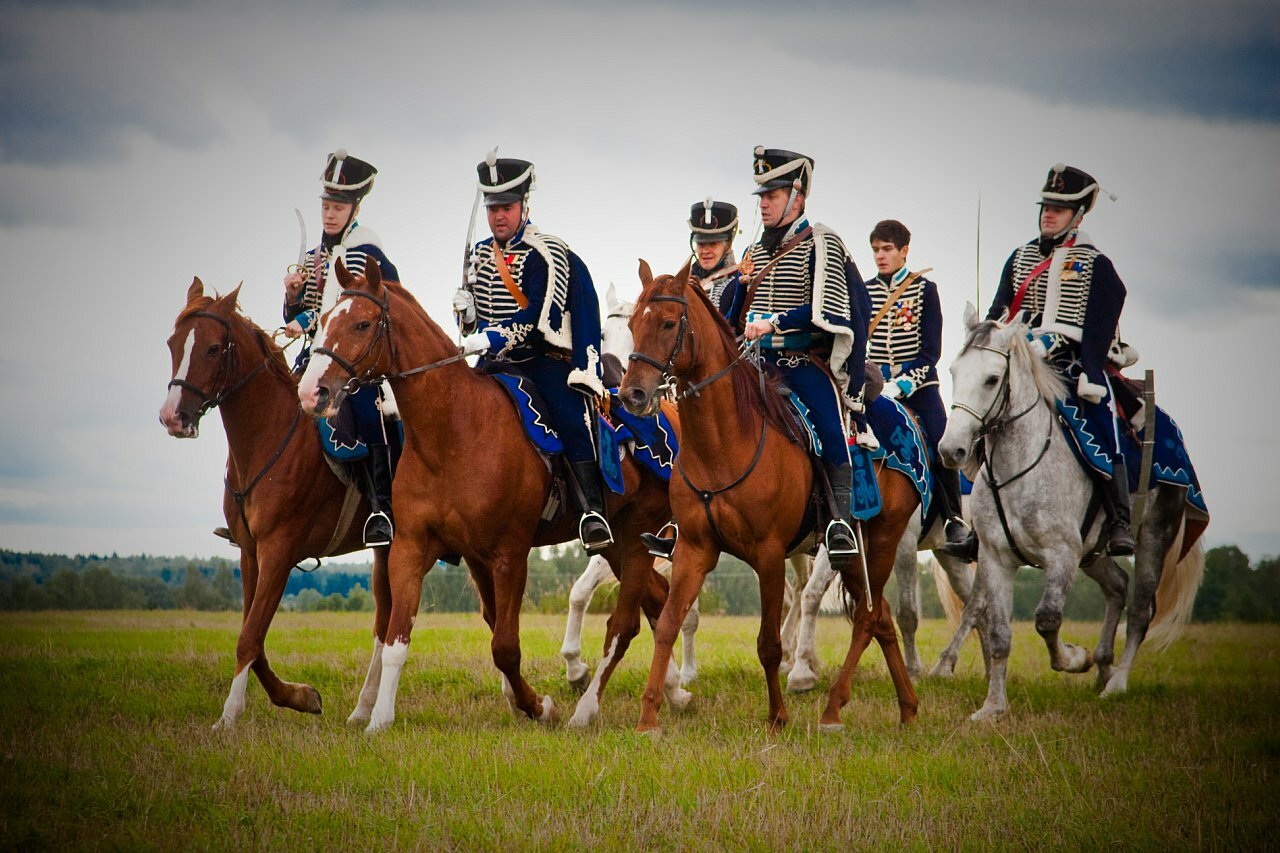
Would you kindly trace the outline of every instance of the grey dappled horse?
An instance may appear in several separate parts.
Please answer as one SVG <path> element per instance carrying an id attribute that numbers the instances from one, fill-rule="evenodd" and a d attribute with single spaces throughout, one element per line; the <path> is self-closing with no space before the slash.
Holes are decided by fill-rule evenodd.
<path id="1" fill-rule="evenodd" d="M 1129 577 L 1111 559 L 1092 559 L 1100 550 L 1105 518 L 1101 512 L 1083 534 L 1081 529 L 1094 487 L 1058 426 L 1055 403 L 1065 392 L 1061 378 L 1047 362 L 1033 354 L 1024 324 L 980 321 L 972 304 L 965 309 L 966 344 L 952 366 L 954 411 L 938 447 L 945 463 L 968 470 L 975 482 L 971 499 L 971 514 L 980 545 L 975 583 L 956 632 L 934 673 L 949 673 L 962 639 L 975 625 L 984 630 L 989 660 L 987 698 L 972 720 L 998 717 L 1007 710 L 1006 684 L 1014 576 L 1022 563 L 1017 550 L 1045 571 L 1045 588 L 1035 614 L 1036 629 L 1047 645 L 1053 670 L 1082 673 L 1096 663 L 1103 696 L 1124 692 L 1137 650 L 1154 622 L 1162 622 L 1170 643 L 1188 616 L 1203 569 L 1203 550 L 1198 542 L 1180 559 L 1186 488 L 1152 483 L 1140 525 L 1134 568 L 1134 597 L 1129 609 L 1124 654 L 1114 667 L 1114 638 L 1128 590 Z M 1094 651 L 1059 640 L 1064 599 L 1078 566 L 1101 585 L 1107 603 L 1098 645 Z M 985 434 L 987 467 L 996 479 L 1014 546 L 1005 534 L 987 476 L 976 476 L 975 444 Z M 1155 612 L 1158 587 L 1162 606 Z"/>

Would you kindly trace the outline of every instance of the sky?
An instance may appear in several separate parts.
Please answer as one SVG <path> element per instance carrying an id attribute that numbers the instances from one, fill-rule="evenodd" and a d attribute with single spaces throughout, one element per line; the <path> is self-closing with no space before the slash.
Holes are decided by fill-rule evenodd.
<path id="1" fill-rule="evenodd" d="M 209 532 L 220 519 L 225 442 L 217 414 L 205 417 L 198 440 L 171 439 L 156 420 L 172 367 L 165 342 L 194 275 L 223 293 L 243 282 L 241 309 L 266 329 L 280 326 L 281 280 L 299 245 L 294 207 L 303 209 L 311 243 L 319 237 L 319 178 L 327 152 L 342 147 L 380 169 L 361 214 L 428 312 L 445 325 L 461 265 L 478 163 L 490 148 L 537 164 L 532 219 L 567 242 L 589 265 L 602 299 L 610 282 L 626 297 L 638 293 L 637 258 L 671 273 L 686 259 L 688 206 L 710 194 L 743 208 L 740 254 L 753 228 L 751 161 L 756 144 L 804 152 L 817 161 L 808 214 L 843 235 L 865 276 L 875 273 L 866 237 L 877 220 L 897 217 L 912 230 L 911 267 L 933 267 L 945 315 L 942 373 L 959 349 L 965 301 L 988 305 L 1008 253 L 1036 234 L 1037 194 L 1049 167 L 1060 161 L 1088 170 L 1118 201 L 1102 199 L 1083 225 L 1129 288 L 1121 329 L 1156 374 L 1158 402 L 1180 422 L 1213 515 L 1206 541 L 1237 544 L 1254 556 L 1280 552 L 1280 463 L 1275 342 L 1280 306 L 1280 13 L 1266 0 L 1035 3 L 873 2 L 536 3 L 386 3 L 0 2 L 0 242 L 3 309 L 0 313 L 0 548 L 51 552 L 236 556 Z"/>

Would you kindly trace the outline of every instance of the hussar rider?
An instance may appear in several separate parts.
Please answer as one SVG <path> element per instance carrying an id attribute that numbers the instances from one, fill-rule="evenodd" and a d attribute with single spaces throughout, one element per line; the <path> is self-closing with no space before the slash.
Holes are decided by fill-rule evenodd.
<path id="1" fill-rule="evenodd" d="M 294 372 L 300 374 L 307 364 L 321 313 L 337 301 L 340 289 L 333 268 L 339 258 L 353 275 L 362 275 L 370 261 L 377 263 L 383 281 L 399 282 L 398 271 L 385 254 L 377 234 L 357 221 L 362 201 L 372 188 L 378 169 L 340 149 L 329 155 L 322 176 L 321 212 L 322 230 L 320 245 L 308 251 L 300 269 L 294 268 L 285 276 L 284 331 L 290 338 L 305 336 L 305 343 L 295 362 Z M 364 544 L 369 547 L 388 546 L 392 542 L 391 493 L 392 475 L 390 455 L 381 412 L 382 390 L 379 386 L 361 386 L 344 401 L 354 418 L 356 436 L 368 447 L 368 456 L 357 465 L 357 482 L 372 511 L 364 526 Z"/>
<path id="2" fill-rule="evenodd" d="M 722 296 L 738 278 L 738 268 L 731 243 L 738 230 L 738 211 L 734 205 L 708 198 L 692 205 L 688 222 L 690 230 L 690 244 L 694 262 L 691 267 L 691 277 L 699 283 L 715 305 L 723 312 L 728 308 L 722 304 Z"/>
<path id="3" fill-rule="evenodd" d="M 822 461 L 834 495 L 836 512 L 826 531 L 825 543 L 834 561 L 857 553 L 850 519 L 852 474 L 845 429 L 846 411 L 852 416 L 861 443 L 875 443 L 865 426 L 862 387 L 869 304 L 861 276 L 840 238 L 826 226 L 809 223 L 804 210 L 812 185 L 813 159 L 790 150 L 755 148 L 754 174 L 764 229 L 760 241 L 750 247 L 740 267 L 741 278 L 726 295 L 730 317 L 749 341 L 758 341 L 766 360 L 778 370 L 782 379 L 808 409 L 822 446 Z"/>
<path id="4" fill-rule="evenodd" d="M 941 350 L 943 321 L 936 284 L 919 272 L 911 273 L 906 264 L 910 248 L 911 233 L 903 223 L 892 219 L 878 222 L 869 238 L 878 274 L 865 283 L 871 303 L 873 327 L 868 334 L 867 359 L 878 367 L 885 381 L 883 395 L 897 398 L 916 415 L 931 451 L 930 463 L 946 522 L 944 551 L 971 561 L 976 558 L 977 538 L 962 519 L 959 471 L 942 466 L 936 447 L 946 427 L 946 412 L 939 390 L 937 364 Z"/>
<path id="5" fill-rule="evenodd" d="M 1085 466 L 1099 486 L 1108 520 L 1107 553 L 1114 555 L 1132 554 L 1135 545 L 1130 526 L 1127 477 L 1122 456 L 1118 451 L 1113 397 L 1106 371 L 1108 353 L 1115 339 L 1127 291 L 1109 258 L 1098 250 L 1080 227 L 1082 219 L 1092 208 L 1101 189 L 1094 178 L 1079 169 L 1059 164 L 1052 166 L 1040 194 L 1039 237 L 1016 249 L 1007 261 L 988 318 L 999 319 L 1024 314 L 1051 363 L 1062 373 L 1079 399 L 1098 467 Z"/>
<path id="6" fill-rule="evenodd" d="M 606 519 L 601 477 L 593 434 L 596 405 L 604 393 L 600 370 L 600 320 L 598 298 L 587 266 L 561 239 L 539 231 L 529 220 L 529 195 L 534 185 L 534 165 L 526 160 L 498 158 L 492 152 L 477 168 L 491 237 L 475 244 L 471 251 L 466 285 L 456 293 L 453 303 L 458 320 L 466 336 L 462 342 L 465 352 L 483 355 L 482 362 L 495 369 L 517 372 L 532 380 L 548 407 L 547 414 L 563 443 L 580 511 L 579 536 L 586 551 L 594 553 L 612 544 L 612 535 Z"/>

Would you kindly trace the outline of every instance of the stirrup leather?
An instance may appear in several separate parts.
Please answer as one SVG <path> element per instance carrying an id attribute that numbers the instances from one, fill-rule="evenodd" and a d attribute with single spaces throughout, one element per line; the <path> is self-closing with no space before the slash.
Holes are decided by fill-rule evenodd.
<path id="1" fill-rule="evenodd" d="M 858 554 L 857 541 L 852 528 L 846 520 L 836 518 L 829 521 L 824 536 L 824 543 L 827 547 L 829 556 L 834 557 L 852 556 Z M 832 548 L 832 537 L 842 533 L 848 537 L 851 547 L 836 549 Z"/>

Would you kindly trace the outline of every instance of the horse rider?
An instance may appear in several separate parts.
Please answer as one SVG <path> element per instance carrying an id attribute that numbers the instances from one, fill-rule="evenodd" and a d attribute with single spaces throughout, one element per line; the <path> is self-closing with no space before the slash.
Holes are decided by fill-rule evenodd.
<path id="1" fill-rule="evenodd" d="M 891 219 L 878 222 L 869 237 L 878 275 L 864 282 L 871 302 L 873 328 L 868 332 L 867 359 L 878 367 L 885 381 L 883 394 L 896 398 L 916 415 L 931 452 L 930 464 L 942 503 L 946 540 L 941 550 L 968 560 L 976 559 L 977 539 L 961 517 L 960 473 L 941 464 L 936 446 L 946 428 L 946 412 L 939 390 L 937 364 L 941 350 L 943 320 L 936 283 L 906 266 L 912 234 L 903 223 Z"/>
<path id="2" fill-rule="evenodd" d="M 712 301 L 723 313 L 727 308 L 721 304 L 723 295 L 738 276 L 738 268 L 731 243 L 738 230 L 738 212 L 736 206 L 707 197 L 704 201 L 692 205 L 688 222 L 690 230 L 690 247 L 695 260 L 690 269 L 692 278 L 701 285 Z"/>
<path id="3" fill-rule="evenodd" d="M 559 238 L 539 231 L 529 218 L 529 196 L 535 181 L 534 164 L 521 159 L 499 158 L 492 152 L 476 167 L 491 236 L 471 246 L 466 286 L 457 292 L 452 303 L 465 336 L 461 344 L 468 354 L 481 354 L 483 363 L 498 369 L 513 368 L 533 381 L 548 407 L 547 415 L 563 443 L 575 497 L 580 508 L 579 537 L 586 552 L 596 553 L 614 542 L 607 520 L 594 434 L 595 409 L 604 394 L 600 364 L 601 331 L 598 298 L 587 265 Z"/>
<path id="4" fill-rule="evenodd" d="M 378 169 L 340 149 L 328 155 L 322 178 L 321 208 L 322 234 L 319 245 L 307 252 L 300 268 L 293 268 L 285 277 L 284 332 L 289 338 L 305 337 L 304 345 L 296 360 L 293 372 L 299 374 L 305 369 L 322 312 L 337 301 L 340 288 L 335 279 L 334 265 L 339 258 L 352 275 L 362 275 L 370 262 L 377 262 L 383 281 L 399 282 L 398 271 L 385 254 L 378 235 L 357 221 L 362 201 L 372 188 Z M 356 468 L 358 484 L 372 511 L 365 522 L 363 536 L 366 547 L 390 546 L 394 533 L 391 512 L 392 466 L 381 409 L 383 394 L 379 386 L 361 386 L 343 402 L 353 417 L 356 436 L 368 447 L 368 455 Z"/>
<path id="5" fill-rule="evenodd" d="M 757 147 L 754 151 L 754 177 L 763 227 L 761 239 L 749 248 L 739 270 L 740 278 L 726 295 L 731 321 L 751 341 L 758 341 L 764 357 L 808 409 L 822 446 L 821 460 L 833 493 L 836 512 L 826 530 L 825 543 L 833 560 L 849 559 L 856 549 L 850 518 L 852 473 L 845 427 L 845 411 L 851 413 L 860 445 L 874 446 L 874 440 L 866 426 L 862 390 L 869 303 L 862 278 L 840 237 L 824 225 L 810 224 L 804 212 L 812 184 L 814 159 L 793 151 Z"/>
<path id="6" fill-rule="evenodd" d="M 1129 490 L 1123 457 L 1118 450 L 1113 396 L 1106 372 L 1108 353 L 1117 336 L 1126 290 L 1110 259 L 1099 251 L 1080 228 L 1083 217 L 1091 210 L 1101 189 L 1097 181 L 1083 170 L 1058 163 L 1051 168 L 1040 194 L 1039 237 L 1014 250 L 1004 268 L 998 290 L 988 313 L 988 319 L 1007 319 L 1024 312 L 1046 358 L 1062 373 L 1081 402 L 1084 418 L 1103 471 L 1085 466 L 1098 485 L 1108 520 L 1107 554 L 1132 555 L 1135 545 L 1130 526 Z"/>

